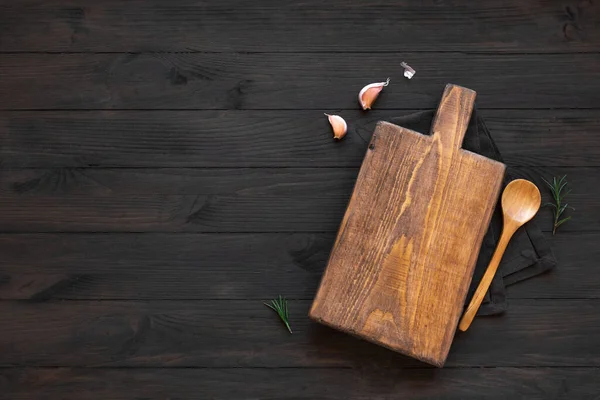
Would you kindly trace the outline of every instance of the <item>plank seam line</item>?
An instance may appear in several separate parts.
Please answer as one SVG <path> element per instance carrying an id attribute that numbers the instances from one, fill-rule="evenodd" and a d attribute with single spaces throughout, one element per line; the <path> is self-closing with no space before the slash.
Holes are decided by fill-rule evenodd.
<path id="1" fill-rule="evenodd" d="M 0 108 L 0 112 L 132 112 L 136 111 L 159 112 L 157 111 L 186 112 L 201 111 L 205 112 L 228 111 L 238 112 L 245 111 L 263 112 L 264 111 L 279 111 L 292 112 L 317 111 L 322 112 L 322 108 L 241 108 L 237 109 L 227 108 L 134 108 L 84 108 L 80 109 L 66 108 Z M 573 110 L 571 111 L 582 110 L 587 110 L 591 111 L 600 110 L 600 107 L 500 107 L 482 107 L 478 105 L 478 110 L 521 111 L 537 111 L 541 110 L 556 111 Z M 409 108 L 404 107 L 400 108 L 378 108 L 377 112 L 380 113 L 384 111 L 428 111 L 433 109 L 433 107 L 427 107 L 419 108 L 411 107 Z M 356 107 L 350 108 L 336 108 L 331 108 L 339 112 L 344 111 L 358 111 Z"/>
<path id="2" fill-rule="evenodd" d="M 276 367 L 266 366 L 233 366 L 229 367 L 217 366 L 171 366 L 167 367 L 147 366 L 107 366 L 101 365 L 97 366 L 59 365 L 44 365 L 40 366 L 32 365 L 0 365 L 0 370 L 30 369 L 55 369 L 110 370 L 131 370 L 135 369 L 144 370 L 255 370 L 259 369 L 268 370 L 354 370 L 358 369 L 350 366 L 280 366 Z M 499 365 L 475 365 L 471 366 L 444 366 L 443 370 L 486 369 L 587 369 L 591 370 L 596 369 L 600 369 L 600 365 Z M 439 370 L 432 367 L 422 366 L 395 367 L 394 370 Z"/>
<path id="3" fill-rule="evenodd" d="M 149 235 L 160 236 L 193 235 L 197 236 L 222 235 L 240 236 L 249 235 L 263 235 L 267 236 L 279 234 L 292 235 L 296 233 L 303 234 L 317 234 L 334 235 L 337 231 L 308 231 L 254 232 L 195 232 L 191 231 L 185 232 L 126 232 L 113 231 L 109 232 L 75 232 L 71 231 L 63 232 L 56 231 L 52 232 L 12 232 L 6 233 L 0 232 L 0 235 L 8 236 L 29 235 L 49 236 L 60 235 L 111 235 L 115 236 L 124 235 Z M 599 231 L 594 231 L 590 232 L 586 231 L 564 231 L 559 234 L 562 236 L 575 236 L 579 235 L 583 236 L 590 235 L 596 235 Z"/>
<path id="4" fill-rule="evenodd" d="M 236 109 L 232 108 L 134 108 L 33 108 L 18 108 L 12 109 L 8 108 L 0 109 L 3 112 L 47 112 L 51 113 L 74 112 L 155 112 L 202 112 L 209 113 L 219 111 L 228 111 L 236 113 L 258 113 L 266 111 L 286 112 L 321 111 L 323 109 L 299 108 L 240 108 Z M 509 111 L 565 111 L 578 111 L 576 110 L 591 111 L 600 110 L 600 107 L 531 107 L 527 108 L 511 107 L 480 107 L 478 104 L 478 110 Z M 407 107 L 395 108 L 379 108 L 372 112 L 376 115 L 389 111 L 414 111 L 414 112 L 434 110 L 435 107 Z M 359 108 L 332 108 L 338 111 L 351 111 L 360 112 Z"/>
<path id="5" fill-rule="evenodd" d="M 12 167 L 6 164 L 0 168 L 0 171 L 10 172 L 36 170 L 48 171 L 49 170 L 63 170 L 68 169 L 101 171 L 116 170 L 153 170 L 157 171 L 164 170 L 225 170 L 229 171 L 252 170 L 275 170 L 279 169 L 284 170 L 313 171 L 318 171 L 326 169 L 331 170 L 359 170 L 361 165 L 329 165 L 308 167 L 304 166 L 251 165 L 247 166 L 180 166 L 164 165 L 151 166 L 139 165 L 141 166 L 113 165 L 108 164 L 100 166 L 80 165 L 82 166 L 73 165 L 55 166 L 57 165 L 24 166 Z M 600 165 L 563 165 L 557 166 L 556 164 L 550 165 L 537 164 L 533 165 L 513 164 L 509 164 L 508 168 L 517 168 L 538 169 L 543 168 L 566 169 L 599 169 Z M 178 194 L 176 193 L 162 193 L 165 194 Z"/>
<path id="6" fill-rule="evenodd" d="M 4 231 L 0 230 L 0 235 L 19 234 L 76 234 L 123 234 L 127 233 L 132 234 L 208 234 L 305 234 L 318 233 L 329 234 L 338 232 L 337 228 L 334 229 L 321 231 L 307 230 L 297 230 L 275 231 L 263 230 L 265 231 L 211 231 L 210 230 L 204 231 L 200 230 L 188 231 L 126 231 L 95 231 L 91 230 L 73 231 L 28 231 L 24 230 Z M 572 230 L 562 231 L 561 234 L 569 232 L 574 233 L 596 233 L 600 232 L 600 229 L 582 229 L 580 230 Z M 552 230 L 542 229 L 542 232 L 547 234 L 552 232 Z"/>
<path id="7" fill-rule="evenodd" d="M 98 303 L 108 302 L 121 303 L 129 303 L 133 302 L 146 303 L 163 302 L 161 303 L 172 302 L 242 302 L 247 301 L 258 302 L 270 299 L 266 297 L 248 298 L 233 298 L 229 299 L 219 298 L 208 298 L 204 299 L 194 298 L 117 298 L 82 299 L 70 298 L 51 297 L 49 300 L 15 299 L 0 298 L 0 302 L 23 304 L 49 304 L 63 302 Z M 546 298 L 542 297 L 538 298 L 513 297 L 507 296 L 512 300 L 531 302 L 561 302 L 576 301 L 574 302 L 590 301 L 594 302 L 600 300 L 600 298 L 594 297 L 570 298 Z M 310 302 L 315 298 L 288 298 L 289 301 Z M 498 318 L 502 318 L 501 314 Z M 117 272 L 115 275 L 119 275 Z"/>
<path id="8" fill-rule="evenodd" d="M 145 51 L 60 51 L 2 50 L 0 55 L 37 55 L 41 54 L 48 55 L 85 55 L 96 54 L 100 55 L 121 54 L 130 54 L 134 55 L 155 54 L 163 55 L 168 54 L 204 54 L 227 55 L 254 55 L 303 54 L 307 55 L 314 54 L 386 54 L 399 55 L 422 54 L 448 54 L 467 55 L 508 56 L 514 55 L 519 56 L 564 55 L 593 55 L 600 54 L 598 50 L 582 51 L 569 51 L 547 52 L 524 51 L 520 52 L 501 51 L 471 51 L 449 50 L 395 50 L 391 51 L 381 50 L 360 51 L 348 50 L 341 50 L 291 51 L 216 51 L 194 50 L 171 51 L 167 50 Z"/>

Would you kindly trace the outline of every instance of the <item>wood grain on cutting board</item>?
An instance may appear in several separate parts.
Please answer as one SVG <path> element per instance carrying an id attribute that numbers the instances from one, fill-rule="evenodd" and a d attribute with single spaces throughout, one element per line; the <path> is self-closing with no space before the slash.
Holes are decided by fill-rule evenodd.
<path id="1" fill-rule="evenodd" d="M 326 270 L 310 313 L 311 318 L 330 326 L 358 336 L 432 364 L 442 366 L 447 356 L 470 281 L 481 243 L 497 200 L 505 168 L 503 164 L 461 149 L 475 99 L 475 92 L 455 85 L 447 85 L 432 126 L 432 135 L 426 135 L 383 122 L 378 124 L 363 163 Z"/>

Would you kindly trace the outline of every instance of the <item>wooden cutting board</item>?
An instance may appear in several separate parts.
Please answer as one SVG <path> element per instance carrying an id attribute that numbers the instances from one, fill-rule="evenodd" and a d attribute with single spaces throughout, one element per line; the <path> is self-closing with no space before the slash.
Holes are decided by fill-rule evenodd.
<path id="1" fill-rule="evenodd" d="M 447 85 L 432 125 L 432 135 L 426 135 L 384 122 L 377 125 L 363 163 L 319 289 L 310 312 L 310 317 L 319 322 L 437 366 L 443 366 L 449 350 L 463 306 L 481 244 L 498 197 L 505 169 L 505 165 L 461 148 L 476 96 L 474 91 L 455 85 Z"/>

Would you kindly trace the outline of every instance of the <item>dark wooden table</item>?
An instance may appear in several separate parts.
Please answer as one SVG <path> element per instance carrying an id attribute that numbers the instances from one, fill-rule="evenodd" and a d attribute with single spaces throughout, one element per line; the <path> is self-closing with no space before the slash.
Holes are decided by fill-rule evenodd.
<path id="1" fill-rule="evenodd" d="M 600 9 L 597 1 L 504 0 L 476 1 L 374 1 L 189 0 L 0 0 L 0 399 L 472 399 L 487 398 L 564 399 L 597 398 L 600 394 Z M 448 81 L 477 90 L 479 106 L 510 168 L 541 185 L 541 177 L 566 174 L 572 186 L 573 217 L 551 241 L 560 266 L 553 272 L 509 288 L 510 308 L 505 316 L 477 319 L 469 332 L 457 336 L 445 369 L 436 369 L 309 322 L 306 315 L 376 120 L 434 107 Z M 356 96 L 362 85 L 389 77 L 393 83 L 378 99 L 375 112 L 359 113 Z M 261 302 L 281 294 L 290 297 L 292 336 Z M 323 112 L 342 114 L 352 126 L 347 138 L 334 144 Z M 406 61 L 418 71 L 411 81 L 402 78 L 401 61 Z M 551 228 L 548 208 L 536 218 L 546 232 Z"/>

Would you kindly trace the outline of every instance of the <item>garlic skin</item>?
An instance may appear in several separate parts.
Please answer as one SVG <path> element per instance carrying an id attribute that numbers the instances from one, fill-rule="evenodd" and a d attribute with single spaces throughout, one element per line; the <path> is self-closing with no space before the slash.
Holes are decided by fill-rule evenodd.
<path id="1" fill-rule="evenodd" d="M 384 82 L 373 83 L 363 87 L 359 93 L 358 98 L 360 104 L 363 110 L 369 110 L 373 104 L 381 91 L 384 87 L 388 86 L 390 82 L 390 77 Z"/>
<path id="2" fill-rule="evenodd" d="M 403 74 L 407 79 L 411 79 L 414 75 L 416 72 L 414 69 L 409 66 L 406 62 L 402 62 L 401 65 L 404 69 L 404 74 Z"/>
<path id="3" fill-rule="evenodd" d="M 323 114 L 328 117 L 329 122 L 332 128 L 334 135 L 334 139 L 340 140 L 346 135 L 347 131 L 347 124 L 345 120 L 341 117 L 336 115 Z"/>

